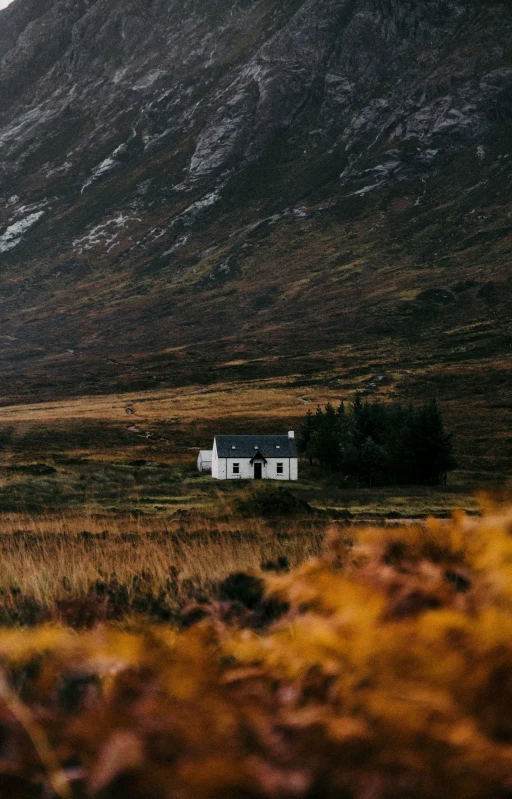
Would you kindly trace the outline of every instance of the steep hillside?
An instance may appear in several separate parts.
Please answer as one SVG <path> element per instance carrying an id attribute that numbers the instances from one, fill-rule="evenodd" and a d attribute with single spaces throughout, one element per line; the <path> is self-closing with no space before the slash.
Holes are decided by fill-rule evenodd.
<path id="1" fill-rule="evenodd" d="M 509 365 L 512 340 L 510 254 L 512 223 L 512 10 L 510 3 L 475 0 L 96 0 L 17 0 L 0 15 L 0 371 L 5 401 L 238 379 L 288 378 L 295 385 L 314 380 L 413 397 L 435 392 L 443 399 L 460 401 L 473 427 L 472 405 L 505 432 L 512 406 Z M 499 455 L 502 467 L 511 458 L 505 441 Z"/>

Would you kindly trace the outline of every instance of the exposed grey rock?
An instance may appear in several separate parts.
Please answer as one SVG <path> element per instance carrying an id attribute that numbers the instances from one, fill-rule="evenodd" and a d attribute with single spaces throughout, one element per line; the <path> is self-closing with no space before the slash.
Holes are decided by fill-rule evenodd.
<path id="1" fill-rule="evenodd" d="M 68 203 L 83 189 L 124 169 L 150 149 L 167 146 L 174 137 L 188 135 L 193 146 L 180 176 L 170 176 L 170 186 L 197 180 L 216 186 L 217 176 L 238 169 L 262 156 L 278 135 L 303 138 L 315 127 L 306 147 L 339 149 L 341 159 L 364 154 L 366 177 L 379 170 L 386 179 L 401 169 L 399 152 L 393 169 L 382 164 L 367 165 L 373 151 L 387 140 L 399 146 L 412 140 L 418 144 L 417 170 L 431 160 L 425 154 L 436 150 L 445 156 L 466 141 L 480 137 L 500 118 L 509 117 L 512 71 L 507 65 L 512 37 L 511 15 L 503 4 L 484 5 L 468 0 L 424 0 L 399 4 L 382 0 L 284 0 L 271 6 L 262 2 L 206 2 L 90 0 L 19 0 L 0 14 L 2 33 L 0 37 L 0 144 L 5 182 L 14 187 L 30 164 L 31 172 L 44 169 L 48 180 L 72 174 L 66 186 Z M 54 151 L 48 144 L 60 140 Z M 357 168 L 344 175 L 353 178 Z"/>

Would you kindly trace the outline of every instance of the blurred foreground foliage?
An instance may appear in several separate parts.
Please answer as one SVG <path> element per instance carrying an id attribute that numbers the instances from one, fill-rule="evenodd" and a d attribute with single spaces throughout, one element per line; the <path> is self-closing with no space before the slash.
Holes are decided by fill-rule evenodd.
<path id="1" fill-rule="evenodd" d="M 489 508 L 481 520 L 460 515 L 446 523 L 432 521 L 424 527 L 359 530 L 355 543 L 334 529 L 326 554 L 292 571 L 275 569 L 267 572 L 267 598 L 276 610 L 261 627 L 251 623 L 254 610 L 243 591 L 258 605 L 260 576 L 232 578 L 221 599 L 185 616 L 181 630 L 161 626 L 132 631 L 102 625 L 85 633 L 58 626 L 0 633 L 0 797 L 96 797 L 104 799 L 213 799 L 281 797 L 360 799 L 498 799 L 512 796 L 512 510 Z"/>

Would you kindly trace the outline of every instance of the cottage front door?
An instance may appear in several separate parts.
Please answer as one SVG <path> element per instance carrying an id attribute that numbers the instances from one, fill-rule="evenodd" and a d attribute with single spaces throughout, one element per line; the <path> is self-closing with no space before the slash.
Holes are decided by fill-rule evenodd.
<path id="1" fill-rule="evenodd" d="M 262 463 L 260 462 L 255 462 L 254 465 L 254 479 L 258 480 L 263 478 L 262 477 Z"/>

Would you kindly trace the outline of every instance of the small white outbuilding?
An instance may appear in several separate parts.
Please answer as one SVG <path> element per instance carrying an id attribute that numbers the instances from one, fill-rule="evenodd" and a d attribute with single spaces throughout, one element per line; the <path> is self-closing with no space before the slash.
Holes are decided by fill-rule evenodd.
<path id="1" fill-rule="evenodd" d="M 212 450 L 200 450 L 197 461 L 197 468 L 199 472 L 212 472 Z"/>
<path id="2" fill-rule="evenodd" d="M 264 435 L 260 436 L 248 435 L 231 435 L 216 436 L 214 440 L 212 459 L 212 477 L 219 480 L 236 479 L 268 479 L 288 481 L 298 480 L 298 460 L 294 432 L 290 431 L 287 435 Z"/>

